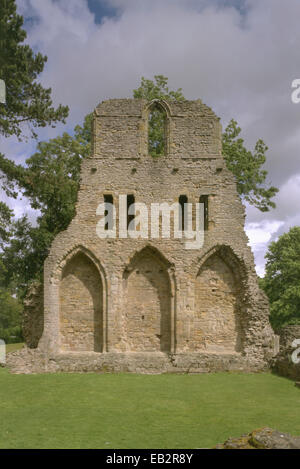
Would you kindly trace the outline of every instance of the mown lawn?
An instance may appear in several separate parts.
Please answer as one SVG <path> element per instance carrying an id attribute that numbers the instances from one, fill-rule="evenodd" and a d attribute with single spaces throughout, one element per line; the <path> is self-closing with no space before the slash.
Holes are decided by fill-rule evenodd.
<path id="1" fill-rule="evenodd" d="M 22 348 L 24 345 L 24 343 L 14 343 L 10 344 L 6 344 L 6 353 L 13 352 L 17 350 Z"/>
<path id="2" fill-rule="evenodd" d="M 210 448 L 232 436 L 238 436 L 259 427 L 268 426 L 300 436 L 300 391 L 292 381 L 269 374 L 227 374 L 179 375 L 81 374 L 12 375 L 5 369 L 0 369 L 0 448 L 119 448 Z"/>

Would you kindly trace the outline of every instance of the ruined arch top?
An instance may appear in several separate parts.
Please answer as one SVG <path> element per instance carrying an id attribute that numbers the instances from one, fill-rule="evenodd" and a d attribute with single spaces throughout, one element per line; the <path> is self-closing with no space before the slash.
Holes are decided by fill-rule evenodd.
<path id="1" fill-rule="evenodd" d="M 224 262 L 232 270 L 234 275 L 240 278 L 243 283 L 247 284 L 247 268 L 243 259 L 238 256 L 230 245 L 224 244 L 218 244 L 209 249 L 207 252 L 195 261 L 196 275 L 200 275 L 199 274 L 203 266 L 212 256 L 216 255 L 220 257 Z"/>
<path id="2" fill-rule="evenodd" d="M 113 99 L 102 102 L 95 108 L 94 115 L 92 145 L 92 157 L 104 159 L 114 157 L 120 159 L 139 159 L 148 155 L 148 127 L 147 122 L 149 111 L 156 104 L 165 112 L 167 124 L 166 129 L 166 157 L 171 158 L 175 157 L 194 158 L 222 158 L 221 128 L 220 120 L 210 108 L 202 103 L 201 100 L 191 101 L 186 100 L 177 101 L 154 100 L 150 102 L 143 99 Z"/>

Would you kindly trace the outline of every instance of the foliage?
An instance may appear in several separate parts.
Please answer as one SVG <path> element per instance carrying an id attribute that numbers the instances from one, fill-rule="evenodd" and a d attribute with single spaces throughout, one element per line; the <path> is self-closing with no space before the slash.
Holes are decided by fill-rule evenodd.
<path id="1" fill-rule="evenodd" d="M 284 326 L 288 324 L 300 324 L 300 227 L 297 226 L 290 229 L 288 233 L 283 234 L 278 240 L 270 244 L 266 257 L 267 261 L 266 266 L 266 274 L 260 285 L 269 297 L 271 314 L 270 319 L 273 327 L 276 328 Z"/>
<path id="2" fill-rule="evenodd" d="M 168 78 L 161 75 L 154 75 L 154 81 L 141 77 L 141 84 L 138 89 L 133 90 L 133 97 L 136 99 L 143 99 L 151 101 L 155 99 L 176 100 L 184 100 L 184 97 L 182 93 L 182 88 L 180 88 L 175 91 L 170 91 L 167 85 L 168 83 Z"/>
<path id="3" fill-rule="evenodd" d="M 72 208 L 64 214 L 64 207 L 69 202 L 56 201 L 56 207 L 59 213 L 54 217 L 51 211 L 55 202 L 46 209 L 47 199 L 57 199 L 55 191 L 61 181 L 51 165 L 47 166 L 48 172 L 44 174 L 37 156 L 33 155 L 26 169 L 13 163 L 0 154 L 2 177 L 7 195 L 17 197 L 17 187 L 31 198 L 32 206 L 40 209 L 42 214 L 37 228 L 33 228 L 25 217 L 17 221 L 12 220 L 13 213 L 4 202 L 0 202 L 0 337 L 8 341 L 12 340 L 20 341 L 21 337 L 20 317 L 21 305 L 11 294 L 12 290 L 18 293 L 23 292 L 30 279 L 39 274 L 50 243 L 52 238 L 65 224 L 70 212 L 74 213 L 74 196 L 70 195 Z M 0 135 L 7 137 L 15 135 L 20 141 L 29 131 L 32 137 L 37 137 L 36 128 L 52 125 L 60 121 L 64 123 L 69 111 L 67 106 L 60 105 L 55 109 L 52 104 L 51 95 L 51 88 L 45 89 L 37 80 L 48 58 L 40 53 L 35 54 L 29 45 L 25 44 L 26 32 L 23 28 L 23 17 L 17 14 L 15 0 L 0 0 L 0 78 L 6 82 L 6 104 L 0 104 Z M 39 144 L 39 150 L 42 158 L 48 150 L 54 152 L 53 148 L 47 148 L 47 144 Z M 60 193 L 61 199 L 68 199 L 68 188 L 64 194 Z M 54 229 L 49 229 L 54 218 Z"/>
<path id="4" fill-rule="evenodd" d="M 0 201 L 0 248 L 3 248 L 3 243 L 8 242 L 9 239 L 11 234 L 10 229 L 10 227 L 12 220 L 13 211 L 9 209 L 5 203 Z"/>
<path id="5" fill-rule="evenodd" d="M 52 106 L 51 93 L 51 89 L 44 89 L 41 84 L 36 81 L 37 77 L 43 70 L 47 57 L 40 54 L 41 53 L 34 54 L 30 46 L 23 43 L 26 38 L 26 31 L 22 29 L 23 23 L 23 17 L 16 13 L 16 4 L 15 0 L 2 0 L 0 3 L 0 78 L 4 80 L 6 84 L 6 105 L 0 105 L 0 132 L 5 136 L 15 135 L 21 139 L 23 124 L 27 122 L 33 136 L 37 136 L 33 128 L 42 127 L 60 121 L 64 122 L 68 114 L 68 107 L 60 105 L 56 109 Z"/>
<path id="6" fill-rule="evenodd" d="M 222 136 L 223 152 L 227 167 L 234 175 L 236 179 L 238 193 L 243 197 L 243 199 L 263 212 L 269 211 L 271 208 L 275 208 L 275 203 L 271 200 L 279 190 L 273 186 L 267 187 L 266 184 L 267 171 L 262 169 L 266 159 L 266 151 L 269 149 L 261 139 L 257 141 L 253 152 L 245 148 L 243 139 L 239 137 L 241 130 L 236 121 L 232 119 L 226 128 Z"/>
<path id="7" fill-rule="evenodd" d="M 6 290 L 0 287 L 0 339 L 4 340 L 7 343 L 20 342 L 22 339 L 22 333 L 20 324 L 21 320 L 22 305 L 16 298 L 12 297 L 10 293 Z"/>
<path id="8" fill-rule="evenodd" d="M 10 243 L 5 248 L 1 256 L 6 268 L 6 274 L 4 278 L 4 285 L 11 286 L 21 297 L 31 279 L 42 277 L 43 264 L 52 241 L 59 232 L 66 229 L 75 214 L 75 206 L 79 184 L 81 160 L 90 153 L 90 128 L 92 116 L 88 115 L 85 119 L 83 127 L 76 125 L 74 137 L 66 133 L 59 137 L 38 144 L 37 152 L 26 161 L 26 167 L 19 165 L 0 155 L 0 168 L 3 173 L 2 179 L 7 195 L 14 197 L 18 192 L 29 199 L 32 208 L 39 210 L 40 215 L 37 219 L 36 226 L 32 226 L 26 216 L 12 223 Z"/>

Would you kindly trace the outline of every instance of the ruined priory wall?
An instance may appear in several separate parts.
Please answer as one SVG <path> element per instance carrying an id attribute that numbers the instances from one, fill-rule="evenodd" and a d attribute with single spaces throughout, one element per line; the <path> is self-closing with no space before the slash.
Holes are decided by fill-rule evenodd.
<path id="1" fill-rule="evenodd" d="M 227 170 L 221 154 L 221 130 L 218 118 L 199 101 L 170 104 L 166 109 L 168 121 L 168 154 L 155 159 L 146 154 L 146 135 L 145 102 L 137 100 L 112 100 L 104 103 L 95 110 L 93 155 L 83 162 L 81 182 L 75 217 L 66 231 L 59 234 L 53 243 L 50 254 L 45 264 L 45 326 L 40 348 L 56 355 L 64 349 L 61 331 L 61 281 L 74 254 L 81 251 L 94 264 L 99 276 L 99 291 L 102 287 L 102 337 L 101 351 L 114 353 L 147 352 L 232 354 L 245 357 L 254 363 L 266 363 L 272 354 L 273 333 L 268 321 L 268 301 L 258 287 L 253 257 L 244 228 L 245 213 L 237 192 L 233 175 Z M 100 218 L 96 213 L 98 205 L 104 201 L 104 194 L 111 194 L 118 213 L 119 195 L 134 194 L 136 202 L 144 202 L 148 208 L 152 202 L 173 204 L 183 193 L 191 203 L 199 202 L 200 195 L 209 195 L 209 222 L 203 246 L 198 249 L 186 249 L 183 239 L 153 239 L 100 239 L 95 231 Z M 143 311 L 143 303 L 154 308 L 147 319 Z M 211 314 L 216 304 L 220 305 L 218 314 Z M 155 318 L 154 310 L 160 310 L 160 316 Z M 72 323 L 65 326 L 72 334 Z"/>

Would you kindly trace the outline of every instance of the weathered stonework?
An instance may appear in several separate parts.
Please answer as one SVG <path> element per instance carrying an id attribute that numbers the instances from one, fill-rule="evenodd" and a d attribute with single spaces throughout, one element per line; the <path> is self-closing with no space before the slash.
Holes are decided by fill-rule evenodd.
<path id="1" fill-rule="evenodd" d="M 81 182 L 76 209 L 76 215 L 67 230 L 59 234 L 54 241 L 44 267 L 44 331 L 34 358 L 30 353 L 20 366 L 22 353 L 15 357 L 15 371 L 25 370 L 28 359 L 30 371 L 34 371 L 32 360 L 38 361 L 36 368 L 48 371 L 126 371 L 155 373 L 173 371 L 192 372 L 230 370 L 256 371 L 266 369 L 274 350 L 274 335 L 269 323 L 268 301 L 258 286 L 253 257 L 244 228 L 244 208 L 238 195 L 233 175 L 226 167 L 221 151 L 221 124 L 215 114 L 200 101 L 158 102 L 166 116 L 165 137 L 165 155 L 155 158 L 148 155 L 148 117 L 152 105 L 143 100 L 116 99 L 106 101 L 97 106 L 94 116 L 92 155 L 82 163 Z M 202 195 L 208 196 L 208 225 L 203 246 L 199 249 L 185 249 L 184 239 L 164 238 L 133 239 L 129 238 L 100 239 L 95 231 L 100 216 L 95 212 L 106 194 L 113 196 L 115 209 L 119 211 L 119 195 L 133 194 L 136 203 L 143 202 L 148 208 L 152 202 L 174 204 L 183 193 L 194 205 Z M 13 368 L 14 357 L 10 356 L 10 361 Z"/>
<path id="2" fill-rule="evenodd" d="M 287 433 L 280 432 L 276 430 L 266 427 L 252 431 L 250 434 L 243 435 L 238 438 L 230 438 L 226 440 L 224 444 L 217 445 L 214 449 L 228 449 L 232 450 L 239 449 L 237 450 L 246 449 L 246 450 L 253 449 L 262 449 L 266 450 L 279 449 L 300 449 L 300 436 L 293 436 Z"/>

